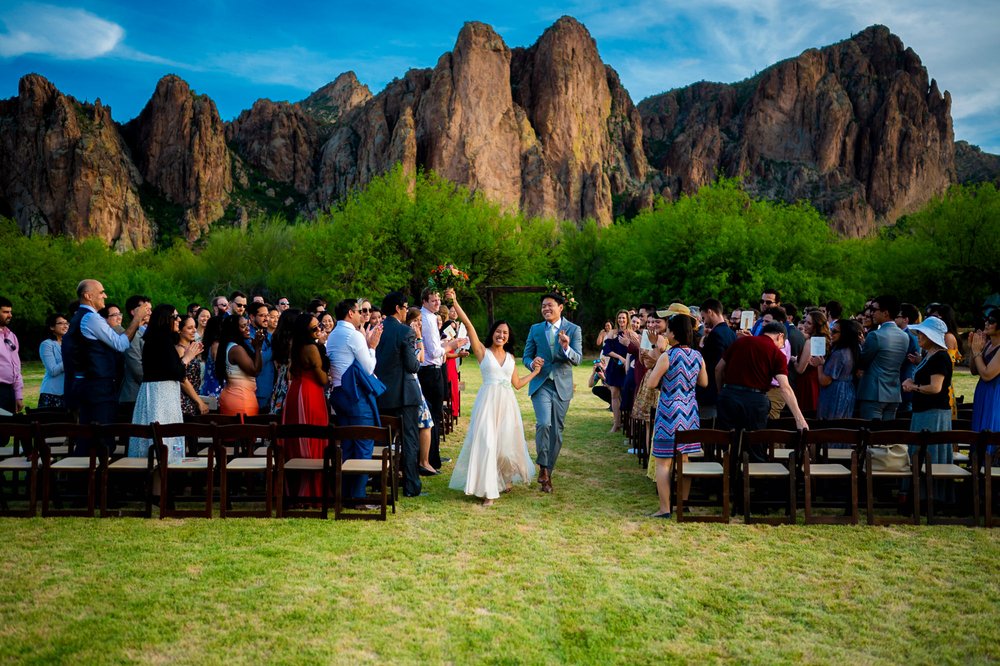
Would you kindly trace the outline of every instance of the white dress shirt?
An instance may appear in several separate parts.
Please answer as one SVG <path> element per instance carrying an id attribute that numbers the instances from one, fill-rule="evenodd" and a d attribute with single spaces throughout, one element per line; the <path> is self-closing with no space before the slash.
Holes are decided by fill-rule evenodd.
<path id="1" fill-rule="evenodd" d="M 80 331 L 85 338 L 102 342 L 116 351 L 123 353 L 129 349 L 131 341 L 125 333 L 118 333 L 110 326 L 106 320 L 97 313 L 95 309 L 88 305 L 80 305 L 80 307 L 89 310 L 82 318 L 80 324 Z"/>
<path id="2" fill-rule="evenodd" d="M 444 363 L 446 353 L 441 341 L 440 332 L 437 323 L 437 313 L 430 311 L 421 306 L 422 333 L 424 345 L 424 361 L 421 366 L 432 366 L 439 367 Z"/>
<path id="3" fill-rule="evenodd" d="M 326 345 L 327 354 L 331 362 L 330 375 L 332 387 L 341 387 L 342 376 L 356 359 L 368 374 L 373 374 L 376 364 L 376 354 L 374 349 L 369 348 L 365 336 L 356 329 L 353 324 L 345 320 L 340 320 L 329 336 Z"/>

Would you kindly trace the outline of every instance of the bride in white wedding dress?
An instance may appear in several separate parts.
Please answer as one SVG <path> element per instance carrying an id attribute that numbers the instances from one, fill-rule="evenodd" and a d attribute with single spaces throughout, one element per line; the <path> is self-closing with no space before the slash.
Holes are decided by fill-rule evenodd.
<path id="1" fill-rule="evenodd" d="M 540 357 L 532 362 L 532 372 L 522 379 L 516 372 L 514 354 L 506 350 L 510 339 L 510 328 L 506 322 L 499 321 L 494 324 L 488 336 L 489 348 L 484 347 L 468 317 L 455 298 L 453 290 L 447 290 L 445 296 L 452 299 L 459 318 L 466 327 L 471 344 L 471 350 L 479 362 L 482 375 L 482 384 L 474 403 L 466 437 L 449 484 L 450 488 L 481 498 L 485 506 L 492 505 L 494 500 L 516 482 L 530 483 L 535 469 L 528 450 L 520 409 L 514 391 L 527 385 L 539 372 L 544 362 Z"/>

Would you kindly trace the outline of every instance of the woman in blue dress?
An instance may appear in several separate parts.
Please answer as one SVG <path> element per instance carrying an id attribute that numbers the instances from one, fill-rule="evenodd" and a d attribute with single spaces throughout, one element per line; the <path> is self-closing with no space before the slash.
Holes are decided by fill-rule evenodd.
<path id="1" fill-rule="evenodd" d="M 705 387 L 709 384 L 707 370 L 701 353 L 694 349 L 694 321 L 692 317 L 682 314 L 675 314 L 667 321 L 667 334 L 660 342 L 661 352 L 668 342 L 671 347 L 661 355 L 645 380 L 651 385 L 660 387 L 660 395 L 657 408 L 652 439 L 652 454 L 656 463 L 656 483 L 660 507 L 653 517 L 669 519 L 671 515 L 671 472 L 675 455 L 682 455 L 686 463 L 688 455 L 700 451 L 700 444 L 696 443 L 675 446 L 675 435 L 676 431 L 700 429 L 699 411 L 695 395 L 695 386 Z M 690 479 L 686 479 L 680 490 L 685 499 L 690 489 Z"/>
<path id="2" fill-rule="evenodd" d="M 817 368 L 817 376 L 820 387 L 819 401 L 817 411 L 817 419 L 829 419 L 852 418 L 855 408 L 856 394 L 854 381 L 860 349 L 859 339 L 862 331 L 860 324 L 852 319 L 839 319 L 830 327 L 831 343 L 828 356 L 812 356 L 809 363 Z"/>
<path id="3" fill-rule="evenodd" d="M 1000 374 L 1000 356 L 997 352 L 1000 347 L 1000 328 L 997 323 L 1000 318 L 1000 310 L 994 309 L 985 317 L 983 330 L 972 333 L 969 337 L 969 344 L 971 351 L 970 369 L 972 374 L 979 376 L 974 395 L 972 418 L 972 430 L 977 431 L 1000 431 L 1000 383 L 997 379 Z"/>
<path id="4" fill-rule="evenodd" d="M 617 328 L 606 336 L 601 354 L 608 359 L 605 371 L 605 384 L 610 388 L 612 400 L 611 404 L 614 420 L 613 426 L 610 432 L 615 433 L 621 429 L 621 391 L 625 382 L 626 368 L 626 360 L 628 353 L 628 347 L 619 340 L 619 336 L 626 333 L 629 327 L 629 313 L 625 310 L 619 310 L 616 316 Z"/>

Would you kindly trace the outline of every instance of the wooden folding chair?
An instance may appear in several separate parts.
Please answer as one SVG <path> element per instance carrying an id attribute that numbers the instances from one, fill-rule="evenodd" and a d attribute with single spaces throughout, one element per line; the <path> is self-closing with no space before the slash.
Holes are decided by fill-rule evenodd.
<path id="1" fill-rule="evenodd" d="M 982 467 L 980 471 L 985 481 L 984 501 L 985 505 L 985 514 L 984 527 L 991 528 L 1000 525 L 1000 518 L 994 520 L 993 513 L 993 480 L 1000 477 L 1000 432 L 985 431 L 980 434 L 980 439 L 977 445 L 978 454 L 977 459 L 981 461 Z"/>
<path id="2" fill-rule="evenodd" d="M 390 428 L 390 472 L 393 500 L 398 502 L 399 494 L 399 488 L 402 483 L 402 421 L 400 417 L 380 414 L 379 419 L 383 427 Z M 374 446 L 372 459 L 380 458 L 382 453 L 382 447 Z"/>
<path id="3" fill-rule="evenodd" d="M 245 416 L 241 415 L 210 414 L 184 415 L 184 423 L 190 423 L 221 426 L 244 423 Z M 192 456 L 207 457 L 209 453 L 214 452 L 214 437 L 202 436 L 189 439 L 188 453 Z M 227 447 L 227 456 L 232 457 L 237 452 L 231 447 Z"/>
<path id="4" fill-rule="evenodd" d="M 741 442 L 742 455 L 743 499 L 744 519 L 747 524 L 757 523 L 774 524 L 794 524 L 797 516 L 795 471 L 796 451 L 800 441 L 800 435 L 798 431 L 775 430 L 743 431 Z M 755 517 L 751 515 L 750 479 L 764 479 L 775 481 L 787 480 L 789 485 L 785 517 Z M 766 446 L 767 460 L 763 462 L 750 462 L 749 448 L 762 449 Z M 778 447 L 788 450 L 787 466 L 777 461 L 776 452 Z"/>
<path id="5" fill-rule="evenodd" d="M 955 524 L 977 526 L 979 522 L 979 469 L 973 458 L 971 470 L 952 463 L 931 463 L 927 447 L 935 445 L 944 445 L 950 447 L 957 445 L 966 450 L 970 451 L 972 456 L 976 455 L 976 446 L 980 438 L 979 433 L 968 430 L 953 430 L 934 432 L 924 431 L 919 434 L 919 471 L 923 474 L 926 485 L 926 504 L 927 524 Z M 934 480 L 948 480 L 965 483 L 965 495 L 969 496 L 971 517 L 940 517 L 935 515 Z"/>
<path id="6" fill-rule="evenodd" d="M 858 451 L 862 446 L 862 431 L 850 429 L 809 429 L 802 433 L 802 459 L 805 505 L 805 524 L 858 524 Z M 829 482 L 835 480 L 846 480 L 850 483 L 848 491 L 849 502 L 847 506 L 850 513 L 846 516 L 814 515 L 812 511 L 814 504 L 814 480 Z M 829 454 L 835 451 L 848 453 L 849 467 L 832 460 Z M 829 449 L 830 444 L 849 444 L 851 449 Z"/>
<path id="7" fill-rule="evenodd" d="M 275 487 L 277 498 L 277 517 L 286 517 L 327 518 L 329 507 L 329 486 L 332 469 L 333 443 L 333 426 L 326 426 L 306 424 L 277 424 L 274 436 L 279 446 L 283 447 L 276 456 L 277 476 Z M 298 473 L 319 473 L 321 477 L 321 498 L 300 498 L 291 494 L 288 490 L 289 486 L 287 478 L 287 472 Z M 284 449 L 287 440 L 300 438 L 313 439 L 321 439 L 325 441 L 323 459 L 306 458 L 294 458 L 286 460 Z M 289 507 L 290 499 L 308 502 L 320 502 L 320 510 L 300 509 L 293 509 Z"/>
<path id="8" fill-rule="evenodd" d="M 179 437 L 184 438 L 188 447 L 187 440 L 202 440 L 210 439 L 214 442 L 215 425 L 198 423 L 179 423 L 167 424 L 153 423 L 154 441 L 160 472 L 160 518 L 175 517 L 212 517 L 212 511 L 214 487 L 214 474 L 216 458 L 214 451 L 206 456 L 186 456 L 182 460 L 171 463 L 169 459 L 170 451 L 164 440 Z M 193 494 L 188 497 L 171 496 L 172 478 L 182 474 L 187 475 L 191 478 L 204 474 L 205 482 L 204 508 L 191 510 L 176 508 L 177 500 L 201 503 L 201 497 Z"/>
<path id="9" fill-rule="evenodd" d="M 675 455 L 675 464 L 676 516 L 678 522 L 730 522 L 730 453 L 736 432 L 707 429 L 676 431 L 675 440 L 677 444 L 699 442 L 706 454 L 706 461 L 684 463 L 682 455 Z M 683 496 L 683 480 L 688 477 L 694 479 L 719 479 L 721 483 L 719 497 L 722 511 L 721 515 L 691 515 L 684 510 L 686 502 Z"/>
<path id="10" fill-rule="evenodd" d="M 276 445 L 275 433 L 277 423 L 268 424 L 239 424 L 220 426 L 216 427 L 216 457 L 220 480 L 220 517 L 272 517 L 273 499 L 274 460 L 277 453 L 283 453 Z M 250 490 L 253 486 L 248 486 L 248 495 L 235 498 L 239 501 L 250 501 L 263 499 L 265 509 L 252 509 L 232 510 L 228 507 L 234 499 L 230 492 L 228 480 L 230 474 L 264 475 L 265 494 L 263 498 L 255 497 Z M 244 451 L 249 451 L 250 455 L 238 455 L 229 459 L 227 450 L 229 443 L 235 443 L 233 449 Z M 264 447 L 265 456 L 257 456 L 256 451 Z"/>
<path id="11" fill-rule="evenodd" d="M 9 447 L 11 455 L 0 458 L 0 516 L 34 517 L 37 513 L 37 495 L 39 460 L 36 432 L 38 425 L 26 422 L 23 418 L 15 417 L 0 417 L 0 442 L 11 442 Z M 11 476 L 10 488 L 13 495 L 10 499 L 16 499 L 18 485 L 17 481 L 22 473 L 25 477 L 25 494 L 26 508 L 14 510 L 10 508 L 2 477 L 9 472 Z"/>
<path id="12" fill-rule="evenodd" d="M 38 426 L 37 434 L 42 470 L 42 516 L 80 516 L 93 517 L 95 513 L 100 444 L 97 440 L 97 428 L 90 424 L 66 423 L 45 423 Z M 55 488 L 57 474 L 62 475 L 86 475 L 86 508 L 52 508 L 51 503 Z M 90 447 L 89 454 L 84 456 L 67 455 L 57 458 L 52 452 L 52 448 L 62 449 L 71 445 L 67 443 L 79 439 L 90 440 L 96 443 Z M 67 442 L 54 445 L 49 445 L 50 441 Z"/>
<path id="13" fill-rule="evenodd" d="M 867 520 L 869 525 L 913 524 L 918 525 L 920 521 L 919 502 L 919 480 L 918 467 L 911 458 L 910 469 L 897 471 L 889 470 L 872 471 L 872 448 L 885 447 L 896 444 L 914 446 L 918 444 L 917 434 L 906 430 L 880 430 L 867 432 L 863 434 L 865 456 L 864 471 L 866 483 L 866 504 Z M 900 481 L 907 478 L 911 479 L 911 488 L 912 500 L 910 508 L 912 516 L 902 518 L 892 518 L 874 515 L 875 506 L 874 483 L 876 479 Z M 890 508 L 896 508 L 895 504 Z"/>
<path id="14" fill-rule="evenodd" d="M 112 476 L 119 480 L 140 478 L 142 482 L 143 509 L 138 510 L 115 509 L 114 515 L 121 516 L 151 517 L 154 475 L 158 467 L 158 460 L 154 446 L 150 446 L 146 456 L 142 457 L 131 457 L 127 456 L 129 439 L 133 437 L 154 440 L 153 427 L 149 425 L 125 423 L 103 425 L 98 427 L 98 435 L 103 441 L 112 440 L 115 444 L 113 455 L 104 444 L 97 449 L 100 460 L 100 516 L 105 517 L 113 515 L 109 507 L 108 499 Z M 121 498 L 115 498 L 119 503 Z"/>
<path id="15" fill-rule="evenodd" d="M 389 446 L 391 434 L 388 428 L 371 426 L 340 426 L 334 428 L 335 447 L 333 451 L 334 477 L 334 495 L 335 519 L 386 520 L 388 503 L 392 505 L 392 512 L 395 513 L 395 502 L 388 489 L 389 483 Z M 344 475 L 366 475 L 379 477 L 381 489 L 378 495 L 367 494 L 360 502 L 367 503 L 372 500 L 379 500 L 381 512 L 377 515 L 367 512 L 347 512 L 344 507 L 345 501 L 343 497 L 343 479 Z M 344 460 L 341 443 L 346 440 L 364 440 L 373 439 L 375 446 L 383 447 L 381 459 L 356 459 Z"/>

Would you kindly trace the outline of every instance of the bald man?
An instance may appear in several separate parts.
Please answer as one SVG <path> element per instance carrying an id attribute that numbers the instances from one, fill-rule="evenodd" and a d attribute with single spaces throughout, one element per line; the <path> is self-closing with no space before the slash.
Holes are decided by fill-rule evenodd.
<path id="1" fill-rule="evenodd" d="M 149 318 L 152 306 L 147 302 L 140 305 L 125 333 L 118 333 L 97 312 L 105 306 L 106 296 L 103 285 L 97 280 L 87 279 L 78 283 L 77 292 L 80 306 L 74 315 L 62 345 L 65 375 L 64 390 L 68 406 L 72 409 L 79 409 L 79 422 L 104 424 L 115 422 L 118 402 L 117 381 L 118 359 L 129 347 L 141 323 Z M 76 446 L 76 455 L 89 455 L 91 441 L 79 441 Z M 113 451 L 114 442 L 108 442 L 109 448 Z"/>

